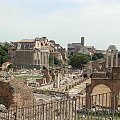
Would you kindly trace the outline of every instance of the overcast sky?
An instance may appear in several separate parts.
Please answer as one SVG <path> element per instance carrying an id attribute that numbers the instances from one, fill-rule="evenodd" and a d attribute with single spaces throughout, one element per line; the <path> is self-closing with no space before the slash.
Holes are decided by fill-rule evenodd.
<path id="1" fill-rule="evenodd" d="M 115 44 L 117 47 L 119 51 L 120 49 L 120 0 L 0 0 L 0 41 L 13 41 L 20 40 L 26 38 L 34 38 L 39 35 L 39 37 L 45 36 L 49 39 L 53 39 L 58 43 L 65 47 L 67 47 L 68 42 L 69 43 L 76 42 L 80 42 L 80 37 L 83 36 L 85 37 L 85 45 L 93 45 L 98 49 L 107 49 L 107 47 L 111 44 Z"/>

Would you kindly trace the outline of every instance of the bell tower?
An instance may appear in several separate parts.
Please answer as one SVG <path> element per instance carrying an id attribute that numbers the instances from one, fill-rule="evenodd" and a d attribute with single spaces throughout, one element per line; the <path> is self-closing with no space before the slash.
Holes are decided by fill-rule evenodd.
<path id="1" fill-rule="evenodd" d="M 81 37 L 81 45 L 84 46 L 84 37 Z"/>

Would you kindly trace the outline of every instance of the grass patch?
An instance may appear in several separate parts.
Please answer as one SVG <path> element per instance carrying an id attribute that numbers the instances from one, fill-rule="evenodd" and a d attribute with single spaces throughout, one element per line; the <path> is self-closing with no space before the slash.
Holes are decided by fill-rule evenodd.
<path id="1" fill-rule="evenodd" d="M 39 78 L 37 79 L 42 78 L 42 75 L 38 75 L 37 73 L 37 75 L 33 74 L 34 75 L 30 74 L 20 74 L 18 75 L 14 74 L 13 76 L 18 79 L 35 79 Z"/>

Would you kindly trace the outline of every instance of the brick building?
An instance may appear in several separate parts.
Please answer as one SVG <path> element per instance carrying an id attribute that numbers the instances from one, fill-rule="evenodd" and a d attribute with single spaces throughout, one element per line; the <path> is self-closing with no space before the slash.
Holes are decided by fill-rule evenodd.
<path id="1" fill-rule="evenodd" d="M 51 52 L 51 55 L 53 55 L 60 60 L 65 61 L 66 61 L 67 58 L 66 49 L 64 48 L 59 44 L 55 43 L 55 41 L 53 40 L 48 41 L 53 44 L 54 48 L 54 52 Z"/>
<path id="2" fill-rule="evenodd" d="M 81 43 L 69 43 L 68 45 L 68 49 L 67 49 L 68 51 L 68 55 L 72 55 L 76 53 L 88 54 L 91 55 L 95 53 L 95 49 L 94 46 L 85 46 L 84 43 L 84 37 L 81 37 Z"/>
<path id="3" fill-rule="evenodd" d="M 20 68 L 36 68 L 38 69 L 44 66 L 47 68 L 49 68 L 49 57 L 50 55 L 54 55 L 54 56 L 59 58 L 60 59 L 66 59 L 66 52 L 65 48 L 63 48 L 58 44 L 56 44 L 54 40 L 50 40 L 50 41 L 45 37 L 40 38 L 36 37 L 35 39 L 24 39 L 16 42 L 12 42 L 13 46 L 13 47 L 8 50 L 8 52 L 10 56 L 11 59 L 9 60 L 15 65 Z"/>
<path id="4" fill-rule="evenodd" d="M 52 50 L 52 48 L 53 48 L 51 44 L 46 37 L 38 38 L 38 37 L 34 39 L 24 39 L 16 42 L 12 42 L 12 43 L 14 46 L 15 51 L 13 55 L 13 49 L 9 49 L 9 53 L 11 57 L 11 61 L 18 67 L 23 68 L 38 68 L 38 69 L 43 66 L 45 66 L 47 69 L 49 66 L 49 62 L 50 46 Z"/>

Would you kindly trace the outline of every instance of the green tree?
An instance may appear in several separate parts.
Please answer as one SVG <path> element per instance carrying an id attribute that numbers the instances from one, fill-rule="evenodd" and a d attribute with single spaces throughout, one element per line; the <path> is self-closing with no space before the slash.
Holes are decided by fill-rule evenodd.
<path id="1" fill-rule="evenodd" d="M 2 45 L 0 45 L 0 64 L 4 63 L 4 62 L 8 61 L 9 57 L 8 52 L 8 48 L 12 47 L 11 46 L 9 43 L 5 43 Z"/>
<path id="2" fill-rule="evenodd" d="M 69 58 L 68 63 L 68 64 L 72 66 L 73 69 L 81 69 L 86 63 L 87 65 L 87 61 L 88 63 L 91 59 L 91 56 L 90 55 L 80 54 L 82 53 L 78 53 L 74 55 Z"/>
<path id="3" fill-rule="evenodd" d="M 50 55 L 49 58 L 49 62 L 50 66 L 53 66 L 53 64 L 59 66 L 61 65 L 62 61 L 57 58 L 57 57 Z"/>
<path id="4" fill-rule="evenodd" d="M 94 61 L 98 59 L 104 58 L 104 55 L 101 53 L 94 53 L 92 57 L 92 61 L 93 59 Z"/>

